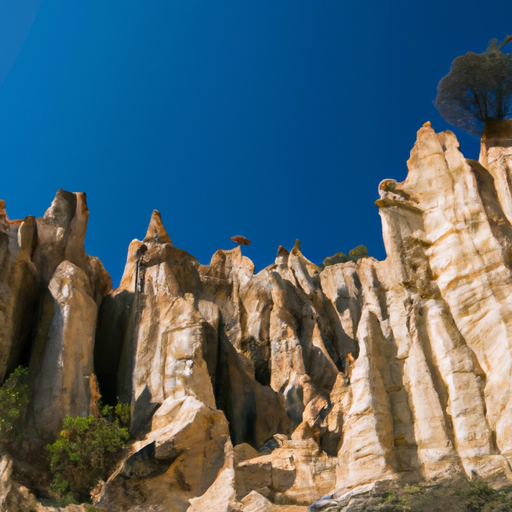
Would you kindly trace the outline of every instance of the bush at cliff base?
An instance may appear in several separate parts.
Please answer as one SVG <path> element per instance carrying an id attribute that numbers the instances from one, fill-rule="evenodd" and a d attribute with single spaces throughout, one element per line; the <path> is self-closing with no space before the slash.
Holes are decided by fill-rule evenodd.
<path id="1" fill-rule="evenodd" d="M 460 477 L 433 482 L 402 486 L 397 483 L 390 482 L 390 486 L 387 491 L 374 494 L 367 494 L 353 497 L 347 510 L 351 512 L 512 512 L 512 486 L 507 486 L 498 490 L 481 481 L 469 481 L 461 475 Z"/>
<path id="2" fill-rule="evenodd" d="M 77 501 L 85 501 L 89 498 L 89 494 L 100 479 L 105 479 L 115 461 L 115 454 L 121 450 L 129 437 L 128 429 L 121 426 L 120 413 L 125 415 L 122 419 L 126 420 L 127 406 L 118 404 L 117 415 L 111 406 L 105 406 L 102 411 L 104 416 L 99 418 L 92 415 L 85 417 L 66 417 L 63 422 L 63 428 L 58 439 L 55 443 L 47 445 L 47 449 L 50 455 L 50 467 L 54 477 L 52 488 L 59 496 L 72 495 Z"/>
<path id="3" fill-rule="evenodd" d="M 21 424 L 29 401 L 28 396 L 28 386 L 26 382 L 27 372 L 27 368 L 20 366 L 13 371 L 0 388 L 0 434 L 2 442 L 11 441 L 16 435 L 21 433 L 22 429 L 18 428 Z"/>

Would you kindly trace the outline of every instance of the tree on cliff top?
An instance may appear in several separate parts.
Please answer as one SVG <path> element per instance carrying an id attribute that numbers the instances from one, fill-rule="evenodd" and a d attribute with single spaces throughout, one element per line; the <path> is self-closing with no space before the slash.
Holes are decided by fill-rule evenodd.
<path id="1" fill-rule="evenodd" d="M 512 53 L 502 53 L 502 48 L 508 43 L 512 41 L 512 36 L 509 36 L 499 45 L 496 39 L 492 40 L 486 52 L 479 54 L 469 52 L 453 61 L 450 72 L 438 83 L 438 93 L 434 103 L 443 118 L 450 124 L 474 135 L 481 137 L 486 120 L 497 120 L 510 118 L 512 114 Z"/>

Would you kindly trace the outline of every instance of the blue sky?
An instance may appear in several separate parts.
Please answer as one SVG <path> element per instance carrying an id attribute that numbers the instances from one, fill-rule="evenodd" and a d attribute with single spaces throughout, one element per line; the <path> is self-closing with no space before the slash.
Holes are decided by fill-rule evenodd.
<path id="1" fill-rule="evenodd" d="M 469 50 L 482 53 L 493 36 L 502 39 L 512 31 L 510 2 L 377 0 L 251 0 L 122 0 L 0 0 L 0 198 L 5 199 L 10 218 L 44 214 L 58 188 L 86 192 L 91 213 L 86 243 L 87 252 L 99 256 L 118 285 L 130 240 L 143 237 L 153 208 L 159 209 L 173 242 L 207 264 L 216 249 L 233 247 L 230 237 L 239 233 L 254 242 L 242 250 L 260 269 L 273 262 L 279 244 L 291 248 L 298 237 L 305 255 L 316 263 L 337 252 L 365 243 L 373 257 L 384 258 L 380 219 L 375 205 L 378 183 L 385 178 L 405 179 L 407 159 L 418 129 L 429 119 L 437 131 L 449 129 L 433 105 L 438 81 L 448 72 L 451 60 Z M 465 156 L 477 158 L 478 140 L 457 132 Z"/>

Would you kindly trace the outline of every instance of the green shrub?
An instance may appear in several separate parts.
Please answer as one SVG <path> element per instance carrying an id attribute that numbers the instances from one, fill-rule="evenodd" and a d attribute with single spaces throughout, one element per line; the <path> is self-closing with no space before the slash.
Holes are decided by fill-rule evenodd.
<path id="1" fill-rule="evenodd" d="M 123 426 L 128 427 L 130 422 L 130 418 L 131 410 L 130 404 L 126 403 L 118 402 L 115 407 L 115 414 L 119 421 Z"/>
<path id="2" fill-rule="evenodd" d="M 365 245 L 359 245 L 349 251 L 349 256 L 351 259 L 355 261 L 361 258 L 368 257 L 368 251 Z"/>
<path id="3" fill-rule="evenodd" d="M 505 503 L 508 501 L 506 494 L 494 489 L 485 483 L 483 482 L 475 481 L 470 483 L 469 488 L 458 493 L 465 502 L 465 512 L 474 512 L 493 511 L 501 510 L 499 511 L 511 510 L 510 503 Z"/>
<path id="4" fill-rule="evenodd" d="M 66 417 L 63 422 L 63 429 L 60 433 L 59 439 L 46 447 L 50 456 L 50 467 L 54 476 L 52 488 L 60 496 L 70 495 L 81 502 L 89 498 L 89 493 L 100 479 L 105 479 L 112 465 L 115 461 L 115 453 L 121 450 L 129 437 L 128 430 L 120 425 L 120 416 L 125 420 L 129 421 L 129 413 L 124 405 L 114 408 L 106 405 L 102 410 L 104 417 Z M 116 409 L 120 412 L 115 416 Z"/>
<path id="5" fill-rule="evenodd" d="M 351 261 L 356 261 L 360 259 L 368 256 L 368 251 L 365 245 L 359 245 L 354 248 L 350 250 L 348 256 L 342 252 L 338 252 L 332 256 L 325 258 L 322 265 L 319 266 L 319 271 L 328 266 Z"/>
<path id="6" fill-rule="evenodd" d="M 423 489 L 417 486 L 413 485 L 406 485 L 405 488 L 405 492 L 410 495 L 418 494 L 422 494 L 424 491 Z"/>
<path id="7" fill-rule="evenodd" d="M 20 366 L 13 371 L 0 388 L 0 435 L 2 439 L 11 440 L 21 433 L 21 424 L 29 402 L 28 394 L 27 375 L 27 368 Z"/>
<path id="8" fill-rule="evenodd" d="M 100 401 L 99 405 L 101 412 L 105 419 L 112 423 L 117 421 L 124 427 L 129 427 L 131 410 L 130 404 L 126 403 L 118 402 L 115 407 L 108 405 L 102 406 Z"/>
<path id="9" fill-rule="evenodd" d="M 385 493 L 384 498 L 384 503 L 388 503 L 389 502 L 394 501 L 395 497 L 395 495 L 393 492 L 389 491 Z"/>
<path id="10" fill-rule="evenodd" d="M 352 260 L 348 256 L 342 252 L 338 252 L 332 256 L 325 258 L 323 262 L 324 267 L 325 267 L 339 263 L 344 263 Z"/>

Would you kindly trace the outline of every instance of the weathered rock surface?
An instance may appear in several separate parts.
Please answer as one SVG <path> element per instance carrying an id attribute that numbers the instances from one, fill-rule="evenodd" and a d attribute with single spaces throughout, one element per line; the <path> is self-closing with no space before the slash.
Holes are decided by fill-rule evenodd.
<path id="1" fill-rule="evenodd" d="M 29 511 L 34 512 L 89 512 L 90 507 L 86 505 L 79 505 L 71 504 L 65 507 L 44 506 L 25 486 L 19 484 L 13 480 L 13 462 L 10 457 L 4 455 L 0 460 L 0 512 L 25 512 Z M 96 511 L 102 512 L 101 508 Z"/>
<path id="2" fill-rule="evenodd" d="M 35 344 L 31 364 L 31 370 L 34 375 L 34 382 L 32 398 L 32 412 L 37 429 L 42 432 L 47 432 L 56 436 L 62 427 L 62 419 L 66 416 L 87 416 L 91 411 L 90 405 L 94 387 L 94 368 L 93 361 L 94 339 L 97 316 L 97 305 L 92 296 L 92 290 L 87 276 L 83 270 L 68 261 L 64 261 L 56 269 L 48 287 L 51 297 L 46 297 L 44 302 L 48 304 L 47 308 L 53 311 L 47 335 L 38 337 Z"/>
<path id="3" fill-rule="evenodd" d="M 235 483 L 237 499 L 242 500 L 254 490 L 274 503 L 294 503 L 309 505 L 319 493 L 324 494 L 330 491 L 335 487 L 336 479 L 336 461 L 324 452 L 320 452 L 317 445 L 312 439 L 296 441 L 283 439 L 278 439 L 278 448 L 266 456 L 258 453 L 248 453 L 248 449 L 242 450 L 244 445 L 238 445 L 235 449 Z"/>
<path id="4" fill-rule="evenodd" d="M 132 442 L 97 498 L 96 506 L 103 510 L 260 511 L 342 510 L 377 488 L 463 477 L 483 479 L 499 486 L 512 479 L 512 160 L 512 123 L 489 123 L 483 136 L 480 162 L 465 160 L 451 131 L 437 134 L 428 124 L 421 128 L 410 158 L 408 178 L 401 184 L 389 179 L 381 182 L 379 201 L 387 259 L 380 262 L 366 255 L 364 248 L 327 258 L 319 268 L 303 255 L 298 241 L 290 252 L 280 246 L 275 262 L 254 275 L 254 264 L 237 249 L 216 251 L 209 265 L 201 265 L 193 256 L 174 246 L 157 211 L 153 213 L 144 241 L 132 241 L 120 287 L 109 293 L 109 281 L 100 263 L 82 250 L 87 214 L 84 195 L 60 192 L 43 219 L 8 220 L 3 203 L 0 207 L 0 263 L 7 271 L 0 275 L 0 346 L 6 355 L 0 367 L 0 377 L 30 358 L 32 434 L 42 438 L 58 432 L 63 414 L 86 415 L 93 409 L 96 375 L 104 400 L 130 402 Z"/>
<path id="5" fill-rule="evenodd" d="M 0 381 L 19 364 L 30 365 L 32 396 L 29 416 L 29 427 L 38 432 L 42 440 L 51 439 L 60 431 L 64 415 L 87 415 L 90 411 L 91 386 L 90 377 L 94 371 L 93 355 L 98 309 L 102 299 L 111 289 L 111 279 L 99 260 L 85 254 L 84 243 L 88 212 L 84 193 L 72 193 L 59 190 L 52 204 L 43 217 L 11 221 L 6 215 L 4 201 L 0 205 L 0 263 L 2 270 L 0 277 L 0 345 L 3 355 L 0 364 Z"/>
<path id="6" fill-rule="evenodd" d="M 35 219 L 29 216 L 23 221 L 15 223 L 9 221 L 6 215 L 4 202 L 0 201 L 0 347 L 2 354 L 0 361 L 0 381 L 4 380 L 7 374 L 15 368 L 19 361 L 26 358 L 26 350 L 32 333 L 33 323 L 26 320 L 37 313 L 37 306 L 39 279 L 37 270 L 32 260 L 32 254 L 36 239 Z"/>

